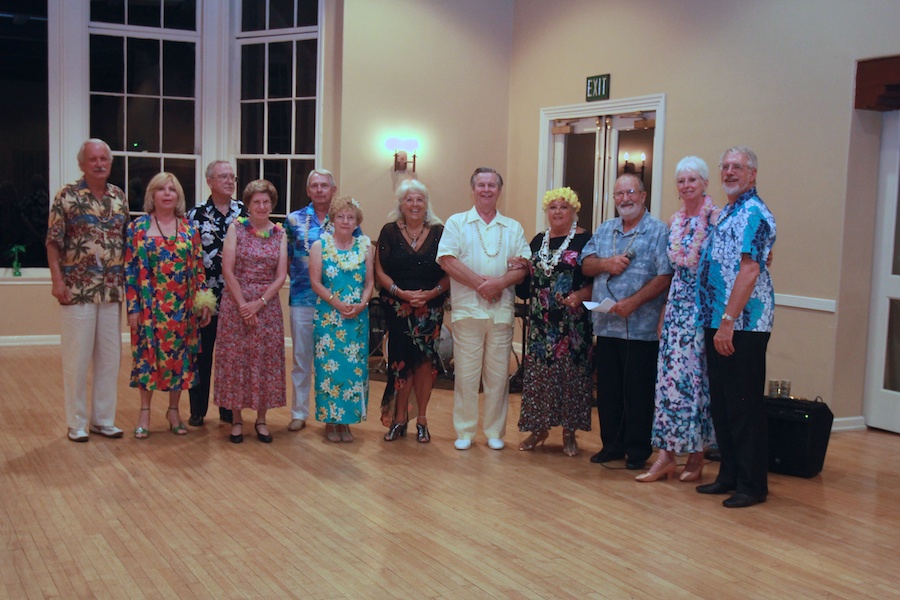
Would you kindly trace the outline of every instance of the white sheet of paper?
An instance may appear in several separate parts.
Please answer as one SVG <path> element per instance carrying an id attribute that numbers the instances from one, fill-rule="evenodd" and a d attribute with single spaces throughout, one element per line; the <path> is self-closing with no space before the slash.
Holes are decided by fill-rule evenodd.
<path id="1" fill-rule="evenodd" d="M 583 305 L 587 310 L 591 311 L 604 313 L 608 313 L 610 309 L 616 302 L 609 298 L 604 298 L 600 303 L 589 301 L 584 301 Z"/>

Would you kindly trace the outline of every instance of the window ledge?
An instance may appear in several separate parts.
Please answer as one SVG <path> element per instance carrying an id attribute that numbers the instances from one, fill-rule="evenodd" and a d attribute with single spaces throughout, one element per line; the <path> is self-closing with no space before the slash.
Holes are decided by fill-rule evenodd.
<path id="1" fill-rule="evenodd" d="M 22 269 L 22 276 L 13 276 L 13 270 L 9 267 L 2 267 L 0 270 L 0 285 L 28 285 L 40 283 L 51 283 L 50 268 L 30 267 Z"/>

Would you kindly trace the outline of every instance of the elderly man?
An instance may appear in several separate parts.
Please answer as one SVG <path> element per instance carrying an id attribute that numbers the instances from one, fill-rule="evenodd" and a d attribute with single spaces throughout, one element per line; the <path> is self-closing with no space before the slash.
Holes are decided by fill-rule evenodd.
<path id="1" fill-rule="evenodd" d="M 123 431 L 114 425 L 117 400 L 117 382 L 121 353 L 121 303 L 124 297 L 124 238 L 129 216 L 125 194 L 119 187 L 107 183 L 112 163 L 110 148 L 103 140 L 90 139 L 83 143 L 76 156 L 84 177 L 65 186 L 55 195 L 49 214 L 46 247 L 52 282 L 52 294 L 59 301 L 62 321 L 61 344 L 65 404 L 69 439 L 76 442 L 88 442 L 88 431 L 110 438 L 122 437 Z M 91 413 L 89 419 L 87 408 L 87 370 L 93 360 Z"/>
<path id="2" fill-rule="evenodd" d="M 233 199 L 237 181 L 229 161 L 215 160 L 207 166 L 205 174 L 210 196 L 205 203 L 196 206 L 187 213 L 187 218 L 200 231 L 207 287 L 215 294 L 217 305 L 220 301 L 225 284 L 222 269 L 222 255 L 225 237 L 229 225 L 237 218 L 246 214 L 243 202 Z M 210 384 L 218 318 L 216 313 L 207 326 L 200 328 L 201 349 L 197 356 L 198 384 L 189 390 L 190 400 L 190 417 L 188 423 L 192 426 L 202 426 L 208 409 Z M 232 411 L 219 406 L 219 420 L 232 423 Z"/>
<path id="3" fill-rule="evenodd" d="M 598 368 L 598 410 L 603 448 L 589 460 L 595 464 L 627 458 L 626 467 L 632 470 L 642 469 L 652 452 L 650 441 L 653 415 L 658 348 L 658 324 L 673 271 L 666 253 L 668 228 L 664 223 L 650 215 L 645 208 L 646 193 L 641 180 L 633 174 L 624 174 L 616 180 L 613 196 L 619 216 L 601 224 L 581 253 L 584 275 L 595 276 L 592 295 L 593 300 L 601 303 L 606 300 L 613 302 L 606 313 L 593 312 Z"/>
<path id="4" fill-rule="evenodd" d="M 756 179 L 758 163 L 755 153 L 747 147 L 737 146 L 724 151 L 719 166 L 722 186 L 728 199 L 701 257 L 698 272 L 699 320 L 704 329 L 711 398 L 710 408 L 721 457 L 719 473 L 715 482 L 697 487 L 698 492 L 710 495 L 736 492 L 722 503 L 729 508 L 748 507 L 765 501 L 767 494 L 767 417 L 763 399 L 766 371 L 766 350 L 773 323 L 774 291 L 767 264 L 776 236 L 776 226 L 773 216 L 756 192 Z"/>
<path id="5" fill-rule="evenodd" d="M 317 169 L 310 172 L 307 179 L 307 194 L 311 201 L 307 206 L 291 213 L 284 223 L 287 237 L 290 280 L 290 304 L 293 353 L 292 382 L 293 386 L 292 419 L 287 428 L 291 431 L 300 431 L 305 427 L 309 414 L 314 352 L 313 339 L 313 321 L 315 313 L 316 294 L 312 291 L 309 273 L 309 250 L 325 230 L 328 211 L 337 188 L 332 173 L 323 169 Z M 354 236 L 360 235 L 361 231 L 357 226 Z"/>
<path id="6" fill-rule="evenodd" d="M 512 341 L 514 316 L 514 285 L 524 279 L 526 272 L 517 257 L 528 259 L 531 254 L 521 224 L 497 212 L 497 203 L 502 191 L 503 180 L 496 170 L 489 168 L 478 168 L 470 179 L 475 206 L 467 212 L 454 214 L 447 220 L 437 253 L 437 261 L 450 276 L 455 374 L 453 418 L 457 436 L 455 447 L 459 450 L 469 450 L 477 430 L 479 411 L 479 384 L 483 382 L 485 400 L 483 429 L 491 449 L 503 449 L 508 403 L 509 359 Z"/>

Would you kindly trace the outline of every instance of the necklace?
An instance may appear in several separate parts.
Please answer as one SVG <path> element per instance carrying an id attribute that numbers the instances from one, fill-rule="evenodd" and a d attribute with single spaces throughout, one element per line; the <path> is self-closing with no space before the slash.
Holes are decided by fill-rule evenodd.
<path id="1" fill-rule="evenodd" d="M 425 230 L 425 225 L 423 222 L 422 226 L 416 234 L 413 234 L 405 222 L 400 223 L 401 228 L 406 232 L 410 239 L 410 245 L 413 250 L 416 250 L 418 245 L 418 239 Z"/>
<path id="2" fill-rule="evenodd" d="M 549 250 L 550 232 L 549 228 L 545 231 L 541 247 L 538 253 L 539 260 L 538 264 L 548 276 L 552 273 L 576 233 L 577 224 L 574 220 L 568 234 L 558 249 L 552 252 Z"/>
<path id="3" fill-rule="evenodd" d="M 161 237 L 163 237 L 165 241 L 169 241 L 168 236 L 164 234 L 161 227 L 157 217 L 155 213 L 154 213 L 153 217 Z M 173 240 L 177 238 L 178 226 L 178 220 L 176 217 L 174 224 Z"/>
<path id="4" fill-rule="evenodd" d="M 258 230 L 253 226 L 248 217 L 240 217 L 237 221 L 246 228 L 249 232 L 257 237 L 264 239 L 271 237 L 272 231 L 280 225 L 276 224 L 271 228 L 263 230 Z"/>
<path id="5" fill-rule="evenodd" d="M 305 228 L 304 249 L 307 255 L 309 254 L 309 248 L 310 246 L 309 241 L 309 237 L 312 213 L 307 213 L 305 221 Z"/>
<path id="6" fill-rule="evenodd" d="M 675 265 L 695 270 L 698 264 L 701 248 L 707 236 L 710 216 L 716 207 L 709 196 L 705 196 L 698 215 L 698 220 L 693 228 L 691 228 L 692 217 L 688 216 L 683 205 L 674 218 L 669 237 L 669 247 L 667 251 L 670 258 Z M 693 235 L 689 246 L 683 246 L 683 241 L 687 235 Z"/>
<path id="7" fill-rule="evenodd" d="M 635 241 L 639 232 L 635 231 L 626 247 L 621 253 L 617 251 L 617 244 L 618 230 L 614 229 L 613 235 L 611 256 L 615 256 L 621 254 L 623 255 L 628 253 L 628 252 Z"/>
<path id="8" fill-rule="evenodd" d="M 490 253 L 486 247 L 482 235 L 479 222 L 476 219 L 475 225 L 479 241 L 482 248 L 485 254 L 489 258 L 493 258 L 498 256 L 501 250 L 503 238 L 502 240 L 502 230 L 500 233 L 498 238 L 498 242 L 497 249 L 494 253 Z"/>
<path id="9" fill-rule="evenodd" d="M 363 235 L 353 240 L 349 250 L 340 251 L 337 247 L 337 243 L 332 234 L 326 232 L 321 235 L 320 239 L 322 243 L 323 259 L 327 259 L 337 264 L 340 269 L 344 271 L 352 271 L 356 269 L 366 260 L 367 250 L 369 243 L 369 238 Z"/>

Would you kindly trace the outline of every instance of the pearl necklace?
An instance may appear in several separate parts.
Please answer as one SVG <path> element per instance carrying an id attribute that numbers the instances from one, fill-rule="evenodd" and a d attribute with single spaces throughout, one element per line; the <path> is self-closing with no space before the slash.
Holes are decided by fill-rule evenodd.
<path id="1" fill-rule="evenodd" d="M 550 228 L 545 231 L 541 247 L 538 253 L 539 260 L 538 264 L 548 276 L 551 274 L 557 265 L 563 254 L 568 247 L 576 232 L 577 226 L 577 222 L 573 221 L 569 232 L 559 248 L 551 253 L 549 249 L 550 235 Z"/>
<path id="2" fill-rule="evenodd" d="M 692 217 L 688 216 L 683 206 L 674 217 L 669 237 L 670 242 L 668 252 L 670 258 L 675 265 L 695 270 L 698 264 L 702 243 L 706 240 L 710 216 L 716 207 L 709 196 L 704 196 L 704 201 L 700 208 L 698 215 L 699 219 L 692 230 L 693 236 L 691 242 L 687 248 L 682 245 L 683 240 L 690 230 L 690 225 Z"/>
<path id="3" fill-rule="evenodd" d="M 479 241 L 482 248 L 485 254 L 489 258 L 494 258 L 498 256 L 501 250 L 503 238 L 501 230 L 500 234 L 499 234 L 497 250 L 493 254 L 488 251 L 484 242 L 480 228 L 479 222 L 476 219 L 475 225 Z"/>

